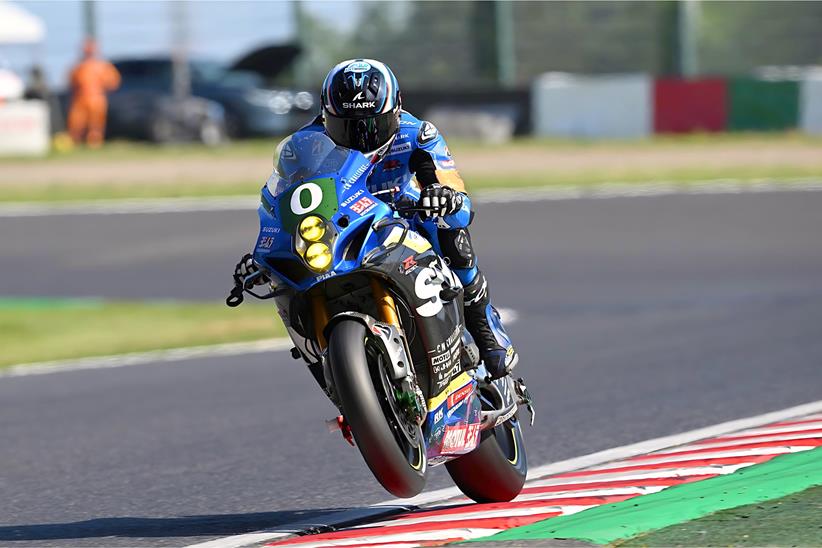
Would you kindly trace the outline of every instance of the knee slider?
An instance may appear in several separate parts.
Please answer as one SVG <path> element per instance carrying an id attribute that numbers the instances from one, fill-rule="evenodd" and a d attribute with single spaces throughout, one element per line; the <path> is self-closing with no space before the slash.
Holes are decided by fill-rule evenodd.
<path id="1" fill-rule="evenodd" d="M 470 234 L 466 228 L 460 228 L 456 229 L 440 229 L 438 232 L 438 238 L 443 255 L 449 259 L 451 268 L 462 269 L 469 269 L 476 266 L 476 258 L 471 241 Z"/>

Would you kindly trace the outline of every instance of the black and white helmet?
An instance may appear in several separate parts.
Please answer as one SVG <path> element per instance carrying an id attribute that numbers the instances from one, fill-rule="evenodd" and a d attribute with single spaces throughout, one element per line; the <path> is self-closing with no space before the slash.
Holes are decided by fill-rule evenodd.
<path id="1" fill-rule="evenodd" d="M 360 151 L 368 155 L 375 154 L 381 157 L 390 146 L 398 130 L 401 107 L 401 101 L 398 83 L 392 71 L 384 64 L 378 61 L 369 59 L 355 59 L 342 62 L 334 67 L 328 74 L 324 82 L 321 96 L 323 120 L 325 129 L 330 138 L 339 145 Z"/>

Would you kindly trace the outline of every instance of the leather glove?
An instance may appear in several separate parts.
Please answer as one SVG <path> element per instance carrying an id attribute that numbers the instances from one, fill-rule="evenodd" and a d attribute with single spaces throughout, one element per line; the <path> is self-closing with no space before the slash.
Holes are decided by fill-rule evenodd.
<path id="1" fill-rule="evenodd" d="M 255 263 L 251 254 L 247 252 L 235 266 L 234 277 L 235 285 L 242 285 L 245 278 L 260 271 L 259 267 Z M 262 285 L 269 282 L 268 276 L 261 275 L 245 285 L 245 289 L 249 289 L 255 285 Z"/>
<path id="2" fill-rule="evenodd" d="M 422 189 L 418 206 L 426 210 L 421 216 L 423 219 L 435 217 L 443 217 L 455 213 L 461 209 L 463 202 L 463 195 L 459 192 L 449 187 L 443 186 L 439 184 L 434 184 L 426 186 Z"/>

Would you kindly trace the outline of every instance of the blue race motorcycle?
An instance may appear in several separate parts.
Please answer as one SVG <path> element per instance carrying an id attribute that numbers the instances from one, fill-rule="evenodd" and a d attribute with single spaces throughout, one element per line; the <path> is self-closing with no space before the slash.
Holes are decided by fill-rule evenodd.
<path id="1" fill-rule="evenodd" d="M 463 287 L 444 259 L 436 253 L 430 241 L 437 236 L 413 229 L 424 224 L 408 222 L 420 212 L 414 205 L 384 201 L 370 192 L 365 184 L 373 165 L 362 153 L 338 146 L 323 133 L 301 133 L 290 137 L 279 146 L 276 170 L 261 191 L 260 230 L 252 258 L 261 270 L 245 279 L 238 278 L 226 304 L 238 307 L 245 292 L 262 299 L 273 299 L 294 343 L 293 357 L 302 360 L 341 415 L 331 422 L 357 447 L 377 480 L 396 497 L 412 497 L 423 490 L 428 467 L 443 464 L 457 485 L 467 496 L 478 502 L 509 501 L 519 493 L 527 473 L 526 455 L 518 409 L 525 405 L 533 418 L 530 396 L 523 382 L 509 377 L 491 381 L 480 361 L 476 345 L 464 326 Z M 266 293 L 255 292 L 254 286 L 268 289 Z"/>

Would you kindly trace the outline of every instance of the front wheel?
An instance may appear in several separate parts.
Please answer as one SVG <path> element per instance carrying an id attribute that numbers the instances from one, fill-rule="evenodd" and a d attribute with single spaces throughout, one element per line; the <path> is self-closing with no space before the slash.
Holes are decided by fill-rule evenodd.
<path id="1" fill-rule="evenodd" d="M 357 446 L 371 471 L 384 488 L 395 496 L 405 498 L 417 495 L 424 487 L 427 462 L 424 443 L 419 425 L 408 422 L 399 408 L 394 391 L 380 353 L 367 352 L 368 342 L 365 325 L 353 320 L 341 320 L 333 329 L 329 337 L 328 354 L 334 385 L 346 420 L 350 427 Z"/>
<path id="2" fill-rule="evenodd" d="M 520 493 L 527 475 L 527 461 L 523 436 L 520 422 L 516 416 L 497 426 L 482 433 L 482 441 L 474 451 L 446 463 L 446 468 L 455 483 L 464 494 L 478 503 L 505 502 L 512 500 Z M 489 408 L 489 399 L 481 390 L 480 394 L 484 410 Z"/>

